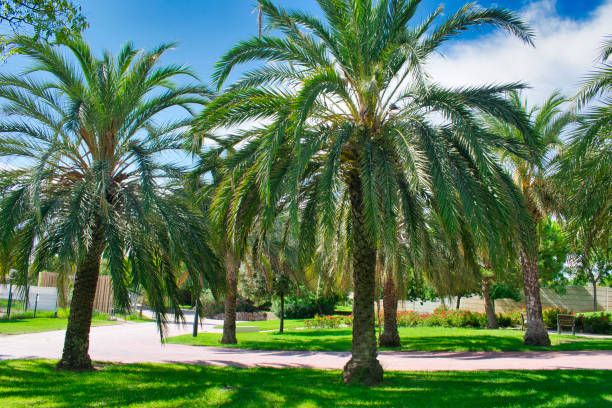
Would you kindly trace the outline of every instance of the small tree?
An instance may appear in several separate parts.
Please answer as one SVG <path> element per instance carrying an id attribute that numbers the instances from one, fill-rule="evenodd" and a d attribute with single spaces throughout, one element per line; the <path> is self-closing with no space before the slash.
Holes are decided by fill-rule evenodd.
<path id="1" fill-rule="evenodd" d="M 81 11 L 81 7 L 68 0 L 0 0 L 0 27 L 4 28 L 8 26 L 13 33 L 27 35 L 34 40 L 43 39 L 65 39 L 69 36 L 79 32 L 88 26 L 87 22 Z M 15 45 L 9 37 L 0 33 L 0 53 L 4 58 L 18 51 Z"/>

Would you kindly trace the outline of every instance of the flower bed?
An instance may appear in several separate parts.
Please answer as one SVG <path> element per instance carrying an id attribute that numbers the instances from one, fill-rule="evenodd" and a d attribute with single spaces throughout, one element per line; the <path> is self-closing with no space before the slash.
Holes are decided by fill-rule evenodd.
<path id="1" fill-rule="evenodd" d="M 487 326 L 486 314 L 467 311 L 459 311 L 455 310 L 451 311 L 441 309 L 430 313 L 420 313 L 413 311 L 405 311 L 397 313 L 397 323 L 398 327 L 461 327 L 484 328 Z M 349 316 L 316 316 L 312 319 L 306 320 L 305 324 L 307 328 L 335 328 L 343 325 L 352 326 L 353 315 Z M 500 327 L 508 327 L 520 325 L 520 312 L 515 312 L 511 313 L 503 313 L 497 314 L 498 323 Z M 384 315 L 381 314 L 381 324 L 384 323 Z"/>
<path id="2" fill-rule="evenodd" d="M 346 316 L 328 316 L 316 315 L 314 318 L 306 320 L 304 323 L 306 328 L 337 328 L 343 326 L 352 326 L 352 322 L 353 318 L 352 315 Z"/>

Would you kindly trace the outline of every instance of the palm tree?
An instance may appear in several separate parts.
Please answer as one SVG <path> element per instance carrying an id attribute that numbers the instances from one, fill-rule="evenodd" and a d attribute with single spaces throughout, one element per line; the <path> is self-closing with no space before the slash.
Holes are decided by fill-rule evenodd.
<path id="1" fill-rule="evenodd" d="M 233 240 L 228 231 L 233 220 L 228 217 L 227 205 L 239 181 L 238 171 L 229 169 L 225 164 L 228 155 L 231 155 L 234 150 L 232 143 L 210 134 L 205 137 L 210 142 L 219 145 L 213 148 L 209 148 L 202 145 L 202 137 L 199 141 L 190 140 L 190 150 L 196 154 L 197 158 L 196 168 L 191 175 L 193 194 L 194 199 L 211 228 L 213 242 L 216 249 L 217 256 L 224 261 L 226 290 L 224 298 L 224 320 L 221 344 L 236 344 L 236 313 L 239 273 L 246 248 L 246 236 L 241 240 Z"/>
<path id="2" fill-rule="evenodd" d="M 116 302 L 124 310 L 129 307 L 127 284 L 135 278 L 146 291 L 149 303 L 157 314 L 157 323 L 163 336 L 168 302 L 180 318 L 179 298 L 175 275 L 183 264 L 192 275 L 206 279 L 215 287 L 219 287 L 215 257 L 206 244 L 208 236 L 204 222 L 183 201 L 174 199 L 173 180 L 183 175 L 183 169 L 171 163 L 165 153 L 182 148 L 190 118 L 163 122 L 158 115 L 169 108 L 182 107 L 190 114 L 207 100 L 209 92 L 201 85 L 178 85 L 174 78 L 193 75 L 187 67 L 174 65 L 160 66 L 159 59 L 173 44 L 165 44 L 145 53 L 128 42 L 116 57 L 107 52 L 98 60 L 83 39 L 70 39 L 57 46 L 20 37 L 15 40 L 19 50 L 35 64 L 25 75 L 0 75 L 0 96 L 5 102 L 2 107 L 4 117 L 0 126 L 0 155 L 15 158 L 18 169 L 3 171 L 0 207 L 1 242 L 16 241 L 19 255 L 16 265 L 21 283 L 26 285 L 29 273 L 36 273 L 57 258 L 76 265 L 76 274 L 62 358 L 58 364 L 61 369 L 84 370 L 92 368 L 88 350 L 93 301 L 103 253 L 108 261 Z"/>
<path id="3" fill-rule="evenodd" d="M 520 206 L 513 186 L 496 163 L 489 147 L 517 148 L 478 129 L 475 112 L 488 112 L 526 130 L 526 118 L 502 97 L 508 91 L 521 88 L 521 84 L 449 89 L 432 82 L 425 73 L 425 62 L 444 42 L 473 27 L 492 24 L 531 44 L 532 32 L 512 13 L 499 9 L 484 9 L 468 4 L 435 26 L 443 8 L 438 8 L 421 24 L 412 24 L 420 1 L 396 0 L 365 1 L 317 0 L 325 20 L 300 11 L 287 11 L 266 0 L 259 0 L 265 18 L 281 35 L 269 34 L 243 41 L 226 53 L 217 64 L 214 78 L 220 90 L 235 66 L 260 60 L 265 64 L 250 71 L 207 106 L 199 118 L 197 130 L 203 133 L 220 126 L 231 127 L 251 124 L 251 138 L 245 137 L 238 156 L 247 163 L 230 209 L 235 220 L 251 200 L 260 202 L 263 209 L 281 204 L 289 210 L 291 227 L 298 235 L 304 264 L 311 260 L 321 236 L 333 237 L 338 225 L 346 226 L 350 247 L 354 292 L 354 315 L 352 357 L 343 370 L 344 381 L 374 384 L 382 380 L 382 369 L 377 359 L 374 312 L 374 301 L 377 248 L 388 256 L 397 241 L 400 213 L 406 221 L 401 227 L 411 237 L 418 236 L 415 206 L 428 204 L 424 197 L 433 196 L 450 234 L 460 231 L 455 215 L 457 208 L 465 206 L 469 222 L 479 223 L 493 238 L 509 228 L 511 211 L 505 198 Z M 347 211 L 338 211 L 337 203 L 350 203 Z M 345 219 L 336 220 L 336 214 L 346 214 Z"/>
<path id="4" fill-rule="evenodd" d="M 609 258 L 610 248 L 610 237 L 612 233 L 612 151 L 611 147 L 612 123 L 612 36 L 608 36 L 601 48 L 600 65 L 588 75 L 582 88 L 575 97 L 575 109 L 580 110 L 580 124 L 570 135 L 567 146 L 562 150 L 559 170 L 557 174 L 559 188 L 563 194 L 563 214 L 567 219 L 566 227 L 579 254 L 581 267 L 593 284 L 594 294 L 594 309 L 596 309 L 596 284 L 599 278 L 593 271 L 596 254 L 600 254 L 600 259 Z"/>
<path id="5" fill-rule="evenodd" d="M 522 110 L 529 116 L 531 124 L 531 140 L 514 127 L 496 118 L 486 117 L 485 121 L 489 131 L 503 137 L 529 143 L 533 154 L 527 158 L 501 151 L 502 159 L 512 174 L 512 178 L 523 195 L 532 219 L 524 231 L 532 237 L 529 241 L 533 248 L 520 248 L 520 261 L 522 266 L 527 320 L 527 328 L 524 338 L 524 345 L 550 345 L 548 333 L 543 323 L 539 284 L 536 226 L 550 212 L 558 209 L 558 199 L 555 194 L 555 186 L 551 171 L 561 145 L 560 135 L 566 127 L 575 120 L 571 113 L 561 111 L 561 105 L 567 101 L 556 91 L 544 103 L 541 107 L 535 106 L 529 109 L 526 101 L 522 101 L 517 93 L 512 93 L 510 100 L 516 108 Z"/>

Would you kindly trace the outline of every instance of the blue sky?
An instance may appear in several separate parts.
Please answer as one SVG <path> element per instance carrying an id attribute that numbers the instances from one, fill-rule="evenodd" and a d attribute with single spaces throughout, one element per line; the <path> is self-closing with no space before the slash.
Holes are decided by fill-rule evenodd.
<path id="1" fill-rule="evenodd" d="M 138 47 L 150 48 L 162 42 L 179 41 L 179 46 L 166 58 L 170 62 L 184 63 L 192 66 L 203 81 L 208 81 L 215 61 L 236 42 L 257 34 L 257 19 L 253 11 L 257 3 L 253 0 L 85 0 L 79 2 L 90 24 L 85 36 L 96 50 L 107 48 L 116 52 L 124 42 L 131 40 Z M 587 19 L 605 0 L 558 0 L 552 3 L 556 14 L 560 17 L 579 21 Z M 424 0 L 420 7 L 420 13 L 422 17 L 443 3 L 448 14 L 465 4 L 465 0 L 449 0 L 442 2 L 435 0 Z M 496 1 L 482 0 L 478 3 L 483 6 L 494 6 L 508 8 L 518 12 L 537 2 L 522 0 L 500 0 Z M 287 8 L 298 8 L 318 13 L 318 7 L 315 0 L 277 0 L 277 3 Z M 15 59 L 5 65 L 4 69 L 13 70 L 21 66 L 21 61 Z M 473 34 L 460 37 L 464 41 L 472 40 L 480 34 Z"/>
<path id="2" fill-rule="evenodd" d="M 257 33 L 257 16 L 252 12 L 257 3 L 253 0 L 99 0 L 81 1 L 84 12 L 91 24 L 85 35 L 95 48 L 108 48 L 115 50 L 124 42 L 130 38 L 138 47 L 151 47 L 164 41 L 178 41 L 180 45 L 171 55 L 171 59 L 193 66 L 203 80 L 207 80 L 211 73 L 214 62 L 237 41 L 247 38 Z M 560 0 L 555 3 L 558 15 L 578 19 L 585 19 L 603 1 L 597 0 Z M 318 6 L 314 0 L 281 0 L 276 3 L 288 8 L 298 8 L 318 13 Z M 518 11 L 532 2 L 517 0 L 491 1 L 480 1 L 481 6 L 492 6 L 505 7 Z M 435 0 L 424 0 L 419 10 L 424 17 L 442 2 Z M 443 2 L 448 14 L 466 3 L 462 0 L 452 0 Z"/>
<path id="3" fill-rule="evenodd" d="M 494 6 L 508 8 L 520 14 L 536 32 L 536 48 L 528 47 L 516 39 L 490 30 L 463 35 L 445 45 L 442 55 L 436 55 L 428 62 L 428 70 L 433 80 L 447 86 L 460 86 L 521 81 L 532 87 L 524 93 L 531 103 L 542 103 L 555 89 L 571 96 L 578 89 L 582 77 L 592 69 L 603 36 L 612 34 L 612 0 L 480 0 L 479 4 L 486 7 Z M 164 62 L 190 65 L 204 82 L 208 83 L 215 62 L 236 42 L 257 34 L 257 16 L 254 12 L 255 0 L 75 0 L 80 2 L 90 25 L 84 35 L 97 52 L 108 49 L 116 53 L 126 41 L 133 41 L 138 48 L 150 48 L 164 42 L 177 41 L 180 45 L 164 57 Z M 299 8 L 319 14 L 315 0 L 277 0 L 277 3 L 287 8 Z M 0 67 L 4 72 L 21 70 L 24 66 L 24 57 L 14 56 Z M 423 0 L 417 20 L 430 13 L 441 3 L 437 0 Z M 448 0 L 444 2 L 447 15 L 465 4 L 465 0 Z"/>

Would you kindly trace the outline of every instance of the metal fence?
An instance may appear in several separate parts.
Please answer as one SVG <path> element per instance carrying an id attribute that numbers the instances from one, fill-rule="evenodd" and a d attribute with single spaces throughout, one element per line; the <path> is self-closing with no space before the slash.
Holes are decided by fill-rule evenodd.
<path id="1" fill-rule="evenodd" d="M 53 287 L 48 287 L 30 286 L 26 288 L 19 286 L 8 284 L 0 284 L 0 316 L 4 316 L 8 317 L 13 314 L 17 314 L 27 312 L 31 312 L 35 314 L 39 311 L 48 311 L 57 312 L 57 289 Z"/>

